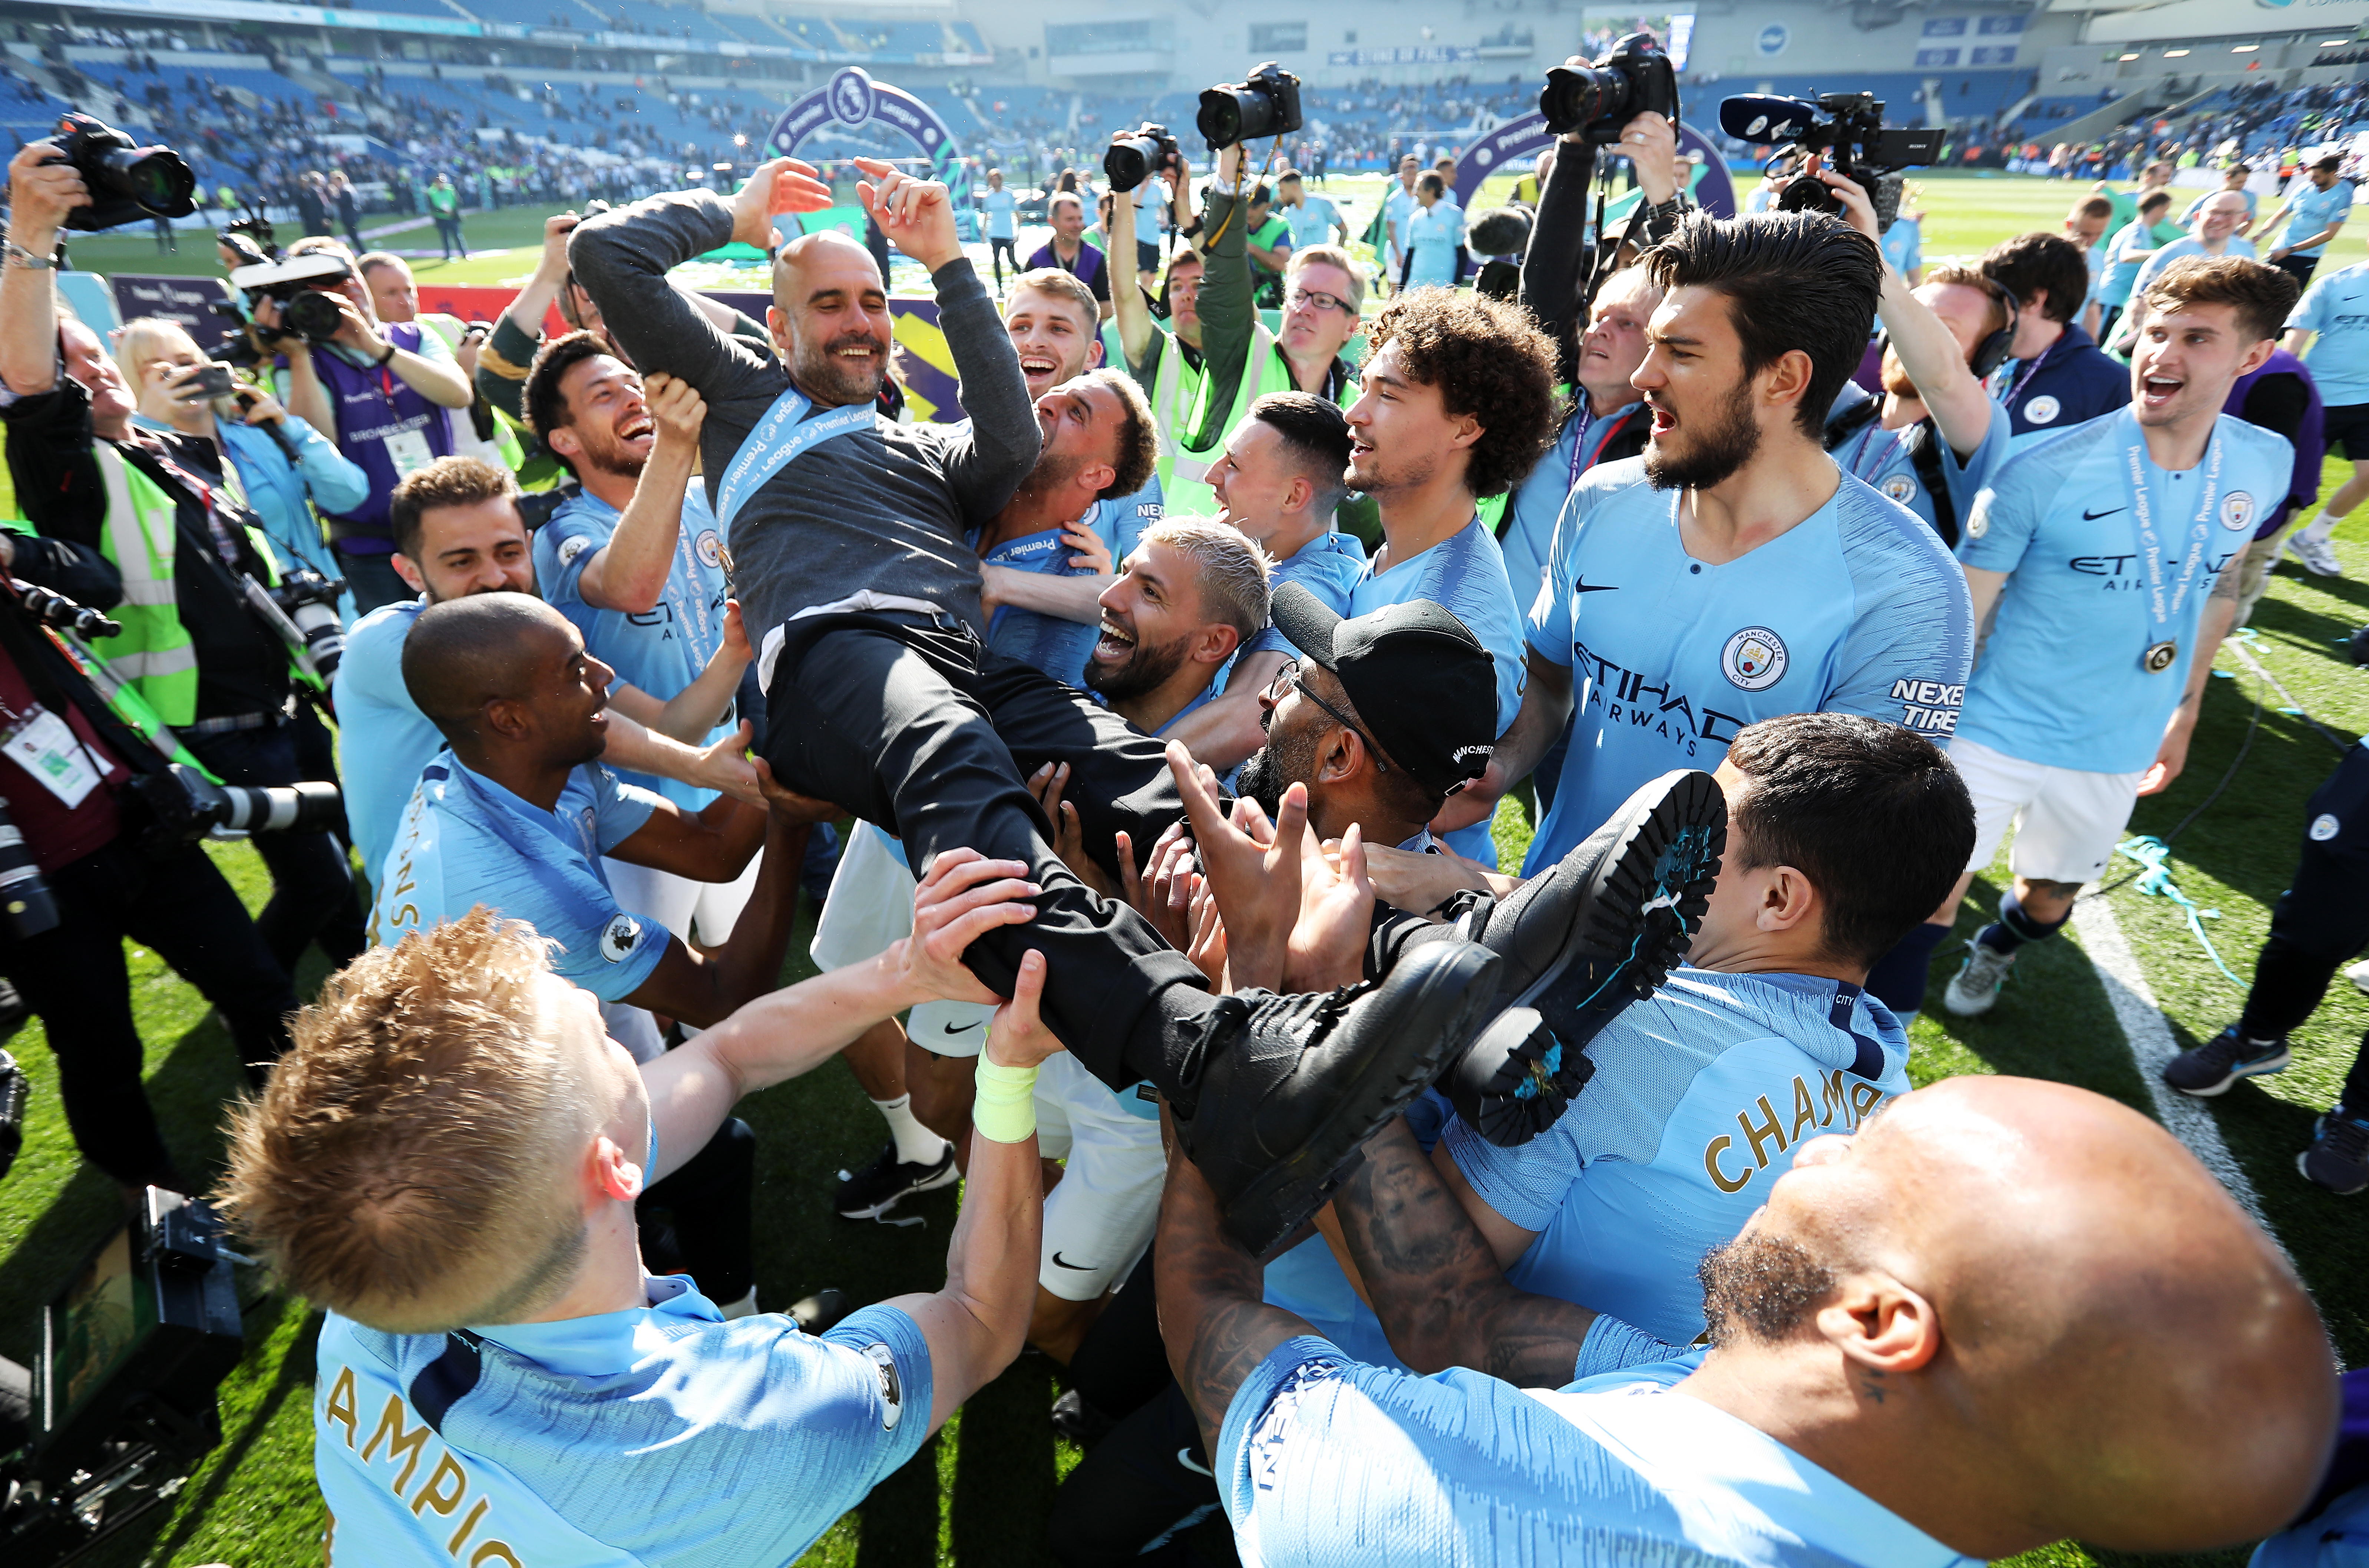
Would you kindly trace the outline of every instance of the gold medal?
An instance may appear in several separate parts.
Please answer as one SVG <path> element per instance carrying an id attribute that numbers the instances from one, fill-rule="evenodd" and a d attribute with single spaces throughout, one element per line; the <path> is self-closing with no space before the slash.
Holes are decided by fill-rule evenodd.
<path id="1" fill-rule="evenodd" d="M 2179 654 L 2176 641 L 2167 640 L 2151 645 L 2145 652 L 2142 661 L 2144 669 L 2151 673 L 2160 673 L 2170 668 Z"/>

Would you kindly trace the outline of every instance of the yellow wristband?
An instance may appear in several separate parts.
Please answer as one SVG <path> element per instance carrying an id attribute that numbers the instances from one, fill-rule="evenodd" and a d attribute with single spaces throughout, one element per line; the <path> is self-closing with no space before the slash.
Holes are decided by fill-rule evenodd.
<path id="1" fill-rule="evenodd" d="M 1011 1068 L 993 1063 L 983 1048 L 978 1061 L 972 1122 L 976 1132 L 991 1140 L 1006 1143 L 1021 1143 L 1033 1136 L 1037 1128 L 1033 1093 L 1037 1075 L 1036 1067 Z"/>

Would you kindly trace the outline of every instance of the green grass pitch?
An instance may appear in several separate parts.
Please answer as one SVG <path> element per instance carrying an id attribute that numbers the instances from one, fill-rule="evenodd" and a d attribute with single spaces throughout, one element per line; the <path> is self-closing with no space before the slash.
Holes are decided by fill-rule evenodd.
<path id="1" fill-rule="evenodd" d="M 2221 782 L 2261 704 L 2250 750 L 2226 791 L 2172 846 L 2179 887 L 2214 915 L 2204 926 L 2228 965 L 2244 977 L 2295 859 L 2305 797 L 2339 758 L 2310 720 L 2348 742 L 2369 727 L 2369 672 L 2345 664 L 2336 642 L 2369 618 L 2369 524 L 2356 518 L 2336 534 L 2350 577 L 2319 580 L 2283 566 L 2254 619 L 2253 654 L 2285 692 L 2267 688 L 2224 653 L 2186 773 L 2168 795 L 2142 803 L 2133 830 L 2166 834 Z M 314 1317 L 302 1304 L 267 1292 L 248 1311 L 249 1355 L 222 1391 L 223 1441 L 170 1505 L 92 1560 L 96 1563 L 287 1568 L 318 1562 L 322 1508 L 308 1469 Z M 890 1568 L 941 1562 L 980 1568 L 1044 1562 L 1043 1527 L 1053 1489 L 1077 1455 L 1051 1433 L 1047 1411 L 1058 1384 L 1048 1363 L 1031 1356 L 1013 1368 L 807 1554 L 806 1563 Z M 834 1283 L 864 1300 L 937 1286 L 956 1196 L 948 1191 L 907 1205 L 925 1224 L 906 1229 L 839 1221 L 827 1208 L 835 1170 L 870 1157 L 884 1131 L 849 1074 L 836 1064 L 743 1104 L 760 1137 L 760 1290 L 773 1306 Z M 2369 1356 L 2359 1240 L 2364 1207 L 2304 1184 L 2292 1164 L 2317 1112 L 2331 1102 L 2369 1018 L 2369 999 L 2340 980 L 2295 1040 L 2297 1064 L 2285 1074 L 2239 1086 L 2209 1112 L 2320 1300 L 2345 1363 Z M 1963 1072 L 2009 1072 L 2075 1082 L 2146 1108 L 2148 1097 L 2098 981 L 2071 935 L 2027 956 L 1996 1012 L 1982 1020 L 1956 1021 L 1939 1011 L 1938 989 L 1955 963 L 1944 948 L 1932 1006 L 1915 1028 L 1912 1072 L 1920 1082 Z M 52 1064 L 37 1022 L 11 1042 L 35 1086 L 25 1150 L 0 1193 L 0 1353 L 30 1362 L 36 1311 L 112 1219 L 112 1185 L 77 1162 L 56 1103 Z M 151 1087 L 171 1146 L 191 1172 L 219 1169 L 219 1104 L 239 1083 L 226 1035 L 197 997 L 146 952 L 132 953 L 134 991 Z M 2217 972 L 2173 906 L 2126 887 L 2109 898 L 2182 1047 L 2207 1039 L 2235 1015 L 2243 992 Z M 1926 258 L 1971 254 L 2008 234 L 2056 224 L 2075 188 L 2030 178 L 1925 177 Z M 511 282 L 532 269 L 539 213 L 517 211 L 471 219 L 472 240 L 520 247 L 454 265 L 455 281 Z M 153 247 L 143 236 L 86 241 L 75 259 L 87 268 L 152 270 Z M 260 863 L 247 846 L 215 846 L 218 860 L 254 908 L 268 892 Z M 2005 878 L 2004 860 L 1981 879 L 1962 914 L 1961 938 L 1984 919 Z M 1530 826 L 1511 802 L 1496 821 L 1502 854 L 1517 861 Z M 2018 1561 L 2055 1565 L 2117 1561 L 2067 1542 Z M 1359 223 L 1379 181 L 1335 180 Z M 805 975 L 812 911 L 805 912 L 784 979 Z M 183 247 L 190 270 L 211 270 L 200 246 Z M 393 244 L 433 243 L 426 226 Z M 2236 1564 L 2238 1551 L 2192 1561 Z M 299 989 L 322 979 L 317 956 Z"/>

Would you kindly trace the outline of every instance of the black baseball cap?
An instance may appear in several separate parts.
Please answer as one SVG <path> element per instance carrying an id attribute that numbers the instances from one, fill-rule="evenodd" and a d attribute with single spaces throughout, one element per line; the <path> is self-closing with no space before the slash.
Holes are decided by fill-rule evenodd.
<path id="1" fill-rule="evenodd" d="M 1436 602 L 1418 599 L 1345 619 L 1299 584 L 1286 582 L 1274 590 L 1271 612 L 1274 624 L 1304 657 L 1333 673 L 1375 744 L 1431 793 L 1445 795 L 1482 776 L 1497 738 L 1497 684 L 1492 656 L 1462 621 Z"/>

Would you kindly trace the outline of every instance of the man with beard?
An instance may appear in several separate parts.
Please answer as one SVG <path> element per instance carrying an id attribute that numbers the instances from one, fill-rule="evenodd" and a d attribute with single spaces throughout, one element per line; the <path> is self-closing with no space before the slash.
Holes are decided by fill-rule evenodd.
<path id="1" fill-rule="evenodd" d="M 1373 324 L 1359 397 L 1345 414 L 1352 439 L 1346 485 L 1371 497 L 1379 509 L 1384 539 L 1351 594 L 1352 616 L 1421 599 L 1443 606 L 1476 635 L 1496 662 L 1497 697 L 1491 721 L 1503 732 L 1523 704 L 1522 618 L 1505 571 L 1502 550 L 1479 514 L 1480 499 L 1506 493 L 1530 470 L 1551 437 L 1555 414 L 1551 344 L 1517 305 L 1473 294 L 1439 291 L 1395 298 Z M 1497 858 L 1485 811 L 1462 814 L 1443 836 L 1459 856 L 1493 870 Z"/>
<path id="2" fill-rule="evenodd" d="M 1906 1095 L 1853 1136 L 1809 1139 L 1738 1237 L 1702 1262 L 1709 1349 L 1677 1352 L 1614 1319 L 1547 1299 L 1490 1349 L 1491 1365 L 1537 1365 L 1533 1389 L 1460 1368 L 1426 1379 L 1361 1363 L 1261 1298 L 1257 1260 L 1218 1231 L 1207 1187 L 1181 1151 L 1173 1162 L 1157 1237 L 1157 1289 L 1173 1363 L 1196 1413 L 1244 1559 L 1269 1564 L 1584 1564 L 1649 1560 L 1724 1564 L 1874 1563 L 1934 1568 L 2005 1557 L 2066 1538 L 2132 1552 L 2198 1551 L 2253 1540 L 2289 1523 L 2318 1486 L 2340 1414 L 2336 1374 L 2321 1319 L 2280 1249 L 2172 1136 L 2141 1114 L 2086 1090 L 2030 1080 L 1967 1075 Z M 1402 1217 L 1377 1215 L 1381 1238 Z"/>
<path id="3" fill-rule="evenodd" d="M 1369 991 L 1341 999 L 1212 994 L 1201 971 L 1132 910 L 1099 897 L 1065 866 L 1026 778 L 1049 761 L 1070 764 L 1085 853 L 1115 878 L 1117 831 L 1148 848 L 1184 804 L 1161 748 L 1084 695 L 982 646 L 978 566 L 966 536 L 998 512 L 1034 465 L 1042 439 L 1010 340 L 959 243 L 945 187 L 862 158 L 864 203 L 893 242 L 928 269 L 975 429 L 967 436 L 883 421 L 873 408 L 894 344 L 884 280 L 864 247 L 831 233 L 802 236 L 779 251 L 769 321 L 779 358 L 757 357 L 700 318 L 665 281 L 670 268 L 730 240 L 768 243 L 776 211 L 819 210 L 832 196 L 810 166 L 784 157 L 762 164 L 737 197 L 680 191 L 592 219 L 574 232 L 569 256 L 614 331 L 644 370 L 679 374 L 708 405 L 702 441 L 708 487 L 734 549 L 737 586 L 758 635 L 770 729 L 763 748 L 783 782 L 897 834 L 917 876 L 940 852 L 959 847 L 1024 864 L 1039 889 L 1027 933 L 987 933 L 965 956 L 989 989 L 1008 995 L 1028 948 L 1047 957 L 1044 1020 L 1090 1072 L 1116 1092 L 1150 1081 L 1178 1116 L 1179 1133 L 1221 1185 L 1235 1234 L 1263 1248 L 1296 1226 L 1376 1120 L 1405 1103 L 1488 1023 L 1495 956 L 1477 947 L 1442 947 Z M 1573 944 L 1593 953 L 1595 929 Z"/>
<path id="4" fill-rule="evenodd" d="M 1837 711 L 1891 720 L 1928 734 L 1950 734 L 1961 702 L 1974 638 L 1964 580 L 1936 536 L 1911 513 L 1841 471 L 1819 445 L 1824 416 L 1862 357 L 1885 277 L 1875 242 L 1839 220 L 1819 213 L 1774 213 L 1731 221 L 1693 214 L 1643 262 L 1665 291 L 1635 381 L 1654 415 L 1654 433 L 1642 458 L 1597 467 L 1583 476 L 1558 526 L 1546 582 L 1528 619 L 1528 689 L 1482 784 L 1449 802 L 1443 823 L 1479 819 L 1533 764 L 1574 714 L 1570 761 L 1528 855 L 1529 871 L 1554 865 L 1639 785 L 1674 767 L 1712 768 L 1745 725 L 1787 713 Z M 1401 907 L 1427 908 L 1452 890 L 1440 866 L 1413 869 L 1442 884 L 1390 892 Z"/>
<path id="5" fill-rule="evenodd" d="M 535 576 L 544 597 L 578 629 L 590 654 L 638 689 L 669 699 L 694 684 L 725 647 L 729 584 L 722 540 L 704 488 L 692 484 L 704 406 L 688 384 L 660 373 L 647 385 L 593 333 L 579 330 L 551 340 L 538 352 L 521 394 L 526 424 L 578 484 L 534 535 Z M 710 886 L 683 880 L 659 869 L 620 862 L 603 869 L 621 901 L 688 941 L 695 929 L 710 947 L 727 940 L 753 887 L 754 865 L 730 883 Z M 630 773 L 624 780 L 698 813 L 716 799 L 715 792 Z M 611 1017 L 612 1032 L 631 1045 L 624 1030 L 656 1029 L 647 1019 Z M 727 711 L 701 744 L 727 739 L 738 726 Z"/>
<path id="6" fill-rule="evenodd" d="M 1218 693 L 1214 682 L 1243 646 L 1268 627 L 1270 564 L 1264 551 L 1230 526 L 1199 519 L 1164 520 L 1147 532 L 1115 583 L 1102 593 L 1100 631 L 1085 666 L 1082 683 L 1139 730 L 1157 737 Z"/>
<path id="7" fill-rule="evenodd" d="M 395 834 L 403 807 L 442 740 L 403 685 L 401 652 L 418 614 L 432 604 L 479 593 L 535 593 L 533 561 L 512 475 L 475 459 L 452 456 L 431 464 L 397 486 L 389 510 L 395 548 L 391 564 L 418 597 L 382 607 L 356 622 L 332 688 L 347 769 L 345 800 L 351 834 L 368 876 L 377 878 Z M 705 734 L 729 693 L 704 681 L 667 704 L 622 684 L 612 687 L 604 759 L 623 770 L 659 776 L 761 805 L 757 773 L 743 755 L 747 740 L 738 730 L 703 750 L 692 750 L 681 738 Z"/>

